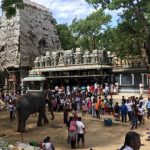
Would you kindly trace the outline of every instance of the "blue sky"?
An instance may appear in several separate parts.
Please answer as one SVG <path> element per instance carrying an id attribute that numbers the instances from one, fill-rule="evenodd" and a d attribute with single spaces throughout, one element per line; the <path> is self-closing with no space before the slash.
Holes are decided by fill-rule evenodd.
<path id="1" fill-rule="evenodd" d="M 32 1 L 42 5 L 48 8 L 52 12 L 53 16 L 57 21 L 58 24 L 62 24 L 64 23 L 71 24 L 72 20 L 76 17 L 79 19 L 83 19 L 95 10 L 90 6 L 89 6 L 85 0 L 30 0 Z M 113 20 L 112 24 L 113 26 L 116 25 L 116 20 L 118 19 L 117 14 L 119 12 L 114 11 L 112 12 L 106 11 L 106 13 L 111 13 L 112 16 L 113 14 Z M 0 0 L 0 4 L 1 2 L 1 0 Z M 1 15 L 1 10 L 0 13 Z"/>

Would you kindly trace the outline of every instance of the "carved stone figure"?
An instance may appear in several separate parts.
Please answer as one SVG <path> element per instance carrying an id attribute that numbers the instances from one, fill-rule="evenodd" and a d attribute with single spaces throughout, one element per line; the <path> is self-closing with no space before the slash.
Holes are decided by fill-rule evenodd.
<path id="1" fill-rule="evenodd" d="M 79 55 L 76 54 L 75 57 L 75 64 L 79 64 L 80 60 Z"/>
<path id="2" fill-rule="evenodd" d="M 91 56 L 91 63 L 94 64 L 95 63 L 95 59 L 92 53 Z"/>
<path id="3" fill-rule="evenodd" d="M 71 65 L 72 64 L 72 60 L 70 55 L 67 60 L 68 60 L 68 64 Z"/>
<path id="4" fill-rule="evenodd" d="M 51 64 L 50 65 L 50 66 L 54 66 L 54 58 L 53 55 L 50 59 Z"/>
<path id="5" fill-rule="evenodd" d="M 88 57 L 86 55 L 84 58 L 84 64 L 87 64 L 88 62 Z"/>
<path id="6" fill-rule="evenodd" d="M 60 66 L 64 65 L 64 56 L 61 54 L 60 54 L 58 62 L 59 67 Z"/>

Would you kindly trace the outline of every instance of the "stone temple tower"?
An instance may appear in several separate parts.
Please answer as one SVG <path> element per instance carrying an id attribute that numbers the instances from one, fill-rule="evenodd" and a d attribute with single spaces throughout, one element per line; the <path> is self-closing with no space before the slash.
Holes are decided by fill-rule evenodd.
<path id="1" fill-rule="evenodd" d="M 17 69 L 19 73 L 20 68 L 25 68 L 26 72 L 33 64 L 34 58 L 49 51 L 49 52 L 57 50 L 61 48 L 60 42 L 58 37 L 56 28 L 54 23 L 54 19 L 48 9 L 40 5 L 35 3 L 28 0 L 24 0 L 24 9 L 18 10 L 16 16 L 11 18 L 12 19 L 6 19 L 4 11 L 2 16 L 0 19 L 0 68 L 6 69 L 11 72 L 14 72 L 11 70 L 15 70 L 14 74 L 16 75 Z"/>

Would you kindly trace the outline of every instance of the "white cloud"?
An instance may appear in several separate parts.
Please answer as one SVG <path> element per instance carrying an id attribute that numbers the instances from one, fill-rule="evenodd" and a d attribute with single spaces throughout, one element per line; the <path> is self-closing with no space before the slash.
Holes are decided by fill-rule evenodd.
<path id="1" fill-rule="evenodd" d="M 85 1 L 86 0 L 30 0 L 40 4 L 45 6 L 45 7 L 49 8 L 52 13 L 54 18 L 56 19 L 58 23 L 66 23 L 70 24 L 71 22 L 75 17 L 80 18 L 84 18 L 88 15 L 93 11 L 95 10 L 89 6 Z"/>
<path id="2" fill-rule="evenodd" d="M 71 22 L 75 17 L 80 18 L 84 18 L 91 13 L 94 9 L 91 8 L 85 1 L 86 0 L 30 0 L 32 1 L 39 4 L 44 6 L 48 8 L 52 12 L 53 16 L 57 21 L 59 23 L 66 23 L 70 24 Z M 1 0 L 0 1 L 1 3 Z"/>
<path id="3" fill-rule="evenodd" d="M 32 1 L 39 4 L 44 6 L 48 8 L 52 13 L 54 18 L 56 19 L 58 24 L 65 23 L 71 24 L 72 20 L 75 18 L 82 19 L 86 17 L 88 15 L 94 11 L 94 9 L 90 6 L 89 6 L 85 0 L 30 0 Z M 114 14 L 113 20 L 117 20 L 118 19 L 116 13 L 117 12 L 111 12 L 111 14 Z M 3 0 L 0 0 L 0 4 L 1 2 Z M 1 15 L 1 10 L 0 13 Z M 106 12 L 108 12 L 107 10 Z"/>

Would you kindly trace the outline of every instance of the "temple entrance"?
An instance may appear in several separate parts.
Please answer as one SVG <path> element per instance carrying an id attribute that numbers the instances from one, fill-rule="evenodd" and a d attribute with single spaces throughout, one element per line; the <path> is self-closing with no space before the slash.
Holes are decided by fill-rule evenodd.
<path id="1" fill-rule="evenodd" d="M 70 87 L 76 86 L 80 86 L 79 87 L 83 86 L 92 85 L 97 82 L 99 84 L 109 83 L 107 82 L 110 80 L 110 76 L 101 76 L 93 77 L 85 76 L 83 77 L 62 77 L 52 78 L 48 78 L 47 81 L 48 86 L 50 89 L 54 89 L 55 86 L 65 86 L 65 88 L 68 84 Z"/>

